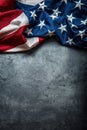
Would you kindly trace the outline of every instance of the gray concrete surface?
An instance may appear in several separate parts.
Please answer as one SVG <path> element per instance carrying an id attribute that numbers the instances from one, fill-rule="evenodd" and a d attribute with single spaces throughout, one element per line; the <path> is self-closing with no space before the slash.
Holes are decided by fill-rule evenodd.
<path id="1" fill-rule="evenodd" d="M 87 129 L 87 113 L 86 109 L 87 101 L 87 51 L 71 48 L 64 47 L 59 44 L 55 39 L 50 39 L 42 45 L 28 52 L 11 54 L 0 54 L 0 130 L 82 130 Z"/>

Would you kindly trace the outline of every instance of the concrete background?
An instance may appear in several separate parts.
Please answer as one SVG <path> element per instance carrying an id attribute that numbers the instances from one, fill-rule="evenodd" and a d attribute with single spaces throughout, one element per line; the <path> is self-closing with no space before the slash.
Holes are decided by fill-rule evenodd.
<path id="1" fill-rule="evenodd" d="M 44 43 L 40 46 L 28 52 L 21 53 L 5 54 L 0 54 L 0 130 L 82 130 L 87 129 L 87 113 L 86 109 L 87 101 L 87 51 L 73 48 L 65 47 L 61 46 L 56 40 L 50 39 Z"/>

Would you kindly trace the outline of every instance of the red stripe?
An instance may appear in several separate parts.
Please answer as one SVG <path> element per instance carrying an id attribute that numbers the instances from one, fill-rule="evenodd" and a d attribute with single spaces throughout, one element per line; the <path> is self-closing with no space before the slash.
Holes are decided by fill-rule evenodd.
<path id="1" fill-rule="evenodd" d="M 27 41 L 23 34 L 24 31 L 27 26 L 24 26 L 22 27 L 18 30 L 12 34 L 9 35 L 1 39 L 0 40 L 0 52 L 2 52 L 13 48 L 19 45 L 23 44 Z"/>
<path id="2" fill-rule="evenodd" d="M 0 0 L 0 12 L 1 12 L 14 9 L 14 4 L 15 0 Z"/>
<path id="3" fill-rule="evenodd" d="M 39 37 L 39 43 L 42 43 L 45 39 L 46 38 Z"/>
<path id="4" fill-rule="evenodd" d="M 12 11 L 8 11 L 6 12 L 0 13 L 0 29 L 1 29 L 6 26 L 14 19 L 19 16 L 22 12 L 21 10 L 10 10 Z"/>

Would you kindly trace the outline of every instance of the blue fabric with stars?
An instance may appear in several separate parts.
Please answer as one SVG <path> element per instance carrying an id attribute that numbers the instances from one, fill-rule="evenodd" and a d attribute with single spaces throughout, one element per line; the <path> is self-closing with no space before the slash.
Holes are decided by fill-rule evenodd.
<path id="1" fill-rule="evenodd" d="M 65 45 L 81 47 L 87 48 L 87 0 L 45 0 L 40 3 L 39 3 L 34 6 L 24 4 L 17 2 L 16 3 L 16 7 L 19 9 L 23 10 L 27 17 L 28 17 L 29 21 L 29 27 L 25 32 L 25 36 L 28 37 L 45 37 L 57 36 L 61 44 Z"/>

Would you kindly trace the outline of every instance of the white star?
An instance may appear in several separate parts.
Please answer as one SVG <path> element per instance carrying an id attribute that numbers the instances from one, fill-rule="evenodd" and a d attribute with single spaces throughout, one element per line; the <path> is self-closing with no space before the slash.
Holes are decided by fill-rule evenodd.
<path id="1" fill-rule="evenodd" d="M 61 13 L 58 8 L 54 10 L 53 9 L 53 14 L 49 17 L 52 17 L 53 20 L 58 17 L 59 14 Z"/>
<path id="2" fill-rule="evenodd" d="M 39 4 L 39 9 L 42 9 L 44 12 L 44 8 L 47 7 L 44 3 L 44 2 L 40 3 Z"/>
<path id="3" fill-rule="evenodd" d="M 32 32 L 32 29 L 27 28 L 25 32 L 26 34 L 30 35 L 34 34 Z"/>
<path id="4" fill-rule="evenodd" d="M 53 14 L 56 16 L 60 15 L 58 14 L 61 13 L 58 8 L 54 10 L 53 9 Z"/>
<path id="5" fill-rule="evenodd" d="M 54 19 L 58 17 L 52 14 L 50 17 L 52 18 L 53 21 Z"/>
<path id="6" fill-rule="evenodd" d="M 54 35 L 54 31 L 52 31 L 48 30 L 48 32 L 47 36 L 52 37 Z"/>
<path id="7" fill-rule="evenodd" d="M 61 1 L 66 3 L 67 5 L 67 0 L 61 0 Z"/>
<path id="8" fill-rule="evenodd" d="M 86 25 L 87 23 L 87 19 L 83 20 L 81 20 L 81 24 L 82 24 Z"/>
<path id="9" fill-rule="evenodd" d="M 76 25 L 71 23 L 71 28 L 76 27 L 74 28 L 78 28 Z"/>
<path id="10" fill-rule="evenodd" d="M 44 25 L 45 27 L 45 21 L 44 20 L 39 22 L 41 23 L 37 26 L 41 26 L 40 27 L 41 30 Z"/>
<path id="11" fill-rule="evenodd" d="M 61 30 L 61 33 L 65 32 L 63 31 L 68 31 L 66 29 L 66 25 L 61 24 L 61 27 L 58 28 Z"/>
<path id="12" fill-rule="evenodd" d="M 85 34 L 85 30 L 81 31 L 78 32 L 80 33 L 76 36 L 80 36 L 82 40 L 82 38 L 83 38 Z"/>
<path id="13" fill-rule="evenodd" d="M 75 9 L 76 8 L 78 7 L 81 11 L 81 6 L 85 4 L 81 3 L 81 0 L 80 0 L 77 2 L 76 0 L 75 4 L 76 3 Z"/>
<path id="14" fill-rule="evenodd" d="M 72 16 L 72 13 L 71 15 L 67 15 L 69 21 L 72 22 L 74 18 L 75 19 L 76 18 Z"/>
<path id="15" fill-rule="evenodd" d="M 36 11 L 30 11 L 31 15 L 31 18 L 32 16 L 35 21 L 36 16 L 37 16 L 35 12 Z"/>
<path id="16" fill-rule="evenodd" d="M 68 37 L 68 40 L 65 42 L 70 44 L 68 45 L 73 45 L 74 44 L 73 39 L 72 39 Z"/>

